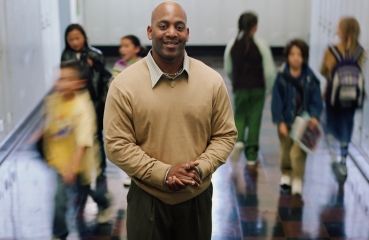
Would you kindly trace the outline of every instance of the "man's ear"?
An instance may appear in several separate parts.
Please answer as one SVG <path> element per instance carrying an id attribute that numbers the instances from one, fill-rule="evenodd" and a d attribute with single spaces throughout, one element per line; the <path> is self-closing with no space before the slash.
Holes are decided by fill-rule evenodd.
<path id="1" fill-rule="evenodd" d="M 187 29 L 187 33 L 186 42 L 190 41 L 189 40 L 189 34 L 190 32 L 188 27 Z"/>
<path id="2" fill-rule="evenodd" d="M 150 26 L 147 27 L 147 33 L 149 41 L 150 40 L 152 40 L 152 27 Z"/>

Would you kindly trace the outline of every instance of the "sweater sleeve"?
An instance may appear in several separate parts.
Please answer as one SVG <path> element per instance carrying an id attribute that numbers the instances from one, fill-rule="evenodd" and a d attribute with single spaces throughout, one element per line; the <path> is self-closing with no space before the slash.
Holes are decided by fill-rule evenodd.
<path id="1" fill-rule="evenodd" d="M 232 62 L 231 51 L 233 44 L 235 40 L 233 39 L 229 41 L 225 49 L 224 56 L 224 70 L 226 74 L 232 83 L 233 80 L 232 77 L 232 70 L 233 66 Z"/>
<path id="2" fill-rule="evenodd" d="M 276 77 L 275 63 L 274 62 L 271 50 L 268 44 L 265 42 L 259 39 L 255 39 L 255 41 L 262 56 L 263 62 L 263 66 L 265 82 L 267 91 L 269 92 L 272 90 L 274 81 Z"/>
<path id="3" fill-rule="evenodd" d="M 235 126 L 234 119 L 230 102 L 229 97 L 223 80 L 222 83 L 215 94 L 213 104 L 213 108 L 211 122 L 211 136 L 209 140 L 208 145 L 204 153 L 199 156 L 196 161 L 199 162 L 199 165 L 202 172 L 202 178 L 207 178 L 210 174 L 214 173 L 217 168 L 226 162 L 226 160 L 232 150 L 237 137 L 237 131 Z"/>
<path id="4" fill-rule="evenodd" d="M 133 123 L 132 112 L 132 103 L 129 97 L 123 94 L 115 85 L 113 81 L 108 93 L 105 109 L 104 118 L 104 129 L 106 153 L 109 160 L 126 172 L 129 176 L 161 189 L 164 189 L 164 178 L 167 171 L 171 166 L 149 156 L 142 150 L 140 146 L 136 144 L 135 129 Z"/>

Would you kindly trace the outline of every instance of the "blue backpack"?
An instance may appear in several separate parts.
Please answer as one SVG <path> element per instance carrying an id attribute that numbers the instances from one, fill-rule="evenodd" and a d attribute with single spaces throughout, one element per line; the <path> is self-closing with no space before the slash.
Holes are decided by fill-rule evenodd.
<path id="1" fill-rule="evenodd" d="M 358 59 L 362 53 L 363 49 L 359 44 L 354 53 L 349 52 L 348 56 L 345 56 L 345 54 L 341 54 L 336 46 L 330 46 L 329 49 L 334 56 L 337 62 L 332 72 L 332 76 L 331 80 L 328 85 L 327 98 L 327 104 L 335 108 L 342 109 L 352 109 L 361 108 L 363 104 L 364 92 L 364 79 L 362 73 L 361 68 L 358 63 Z"/>

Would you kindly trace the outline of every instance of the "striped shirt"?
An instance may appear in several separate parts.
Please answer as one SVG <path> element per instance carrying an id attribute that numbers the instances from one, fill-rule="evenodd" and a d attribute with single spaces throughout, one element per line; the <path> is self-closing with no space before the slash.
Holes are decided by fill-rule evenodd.
<path id="1" fill-rule="evenodd" d="M 152 84 L 152 88 L 154 88 L 157 83 L 163 75 L 164 74 L 155 62 L 150 51 L 147 56 L 146 58 L 146 62 L 148 66 L 150 74 Z M 189 76 L 189 58 L 186 52 L 187 51 L 184 51 L 184 55 L 183 70 L 184 70 L 180 75 L 185 71 L 186 71 Z"/>

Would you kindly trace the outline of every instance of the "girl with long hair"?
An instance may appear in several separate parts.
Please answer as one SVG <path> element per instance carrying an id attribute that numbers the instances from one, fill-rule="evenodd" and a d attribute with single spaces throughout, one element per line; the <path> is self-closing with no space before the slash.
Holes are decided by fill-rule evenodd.
<path id="1" fill-rule="evenodd" d="M 334 71 L 338 63 L 334 54 L 329 48 L 326 50 L 321 69 L 321 74 L 326 78 L 328 87 L 325 92 L 324 96 L 326 100 L 326 113 L 327 121 L 326 128 L 328 135 L 335 137 L 340 143 L 340 153 L 341 157 L 340 161 L 339 170 L 342 175 L 347 175 L 346 158 L 348 154 L 348 146 L 351 140 L 354 124 L 354 117 L 356 108 L 344 108 L 338 109 L 332 105 L 329 101 L 330 88 L 333 78 Z M 341 41 L 330 49 L 337 49 L 337 53 L 345 58 L 355 55 L 357 55 L 357 59 L 353 59 L 361 68 L 365 52 L 359 43 L 358 40 L 360 32 L 360 27 L 358 21 L 352 17 L 345 17 L 340 20 L 337 30 L 337 34 L 340 40 Z"/>
<path id="2" fill-rule="evenodd" d="M 246 12 L 240 16 L 238 23 L 238 33 L 236 39 L 230 41 L 226 48 L 225 55 L 225 70 L 233 85 L 235 113 L 235 121 L 238 132 L 238 138 L 230 157 L 232 161 L 237 161 L 243 149 L 244 149 L 248 165 L 253 165 L 258 161 L 259 141 L 259 136 L 266 89 L 270 90 L 275 76 L 275 68 L 270 48 L 266 43 L 259 39 L 254 37 L 258 26 L 258 18 L 253 12 Z M 245 138 L 245 132 L 246 128 L 249 132 Z"/>

